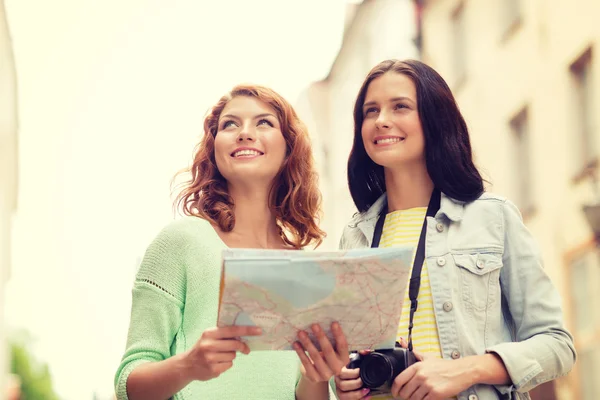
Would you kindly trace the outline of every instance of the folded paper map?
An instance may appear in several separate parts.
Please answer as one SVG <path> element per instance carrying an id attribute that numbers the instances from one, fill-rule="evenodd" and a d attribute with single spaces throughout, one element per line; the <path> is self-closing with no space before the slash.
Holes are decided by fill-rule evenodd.
<path id="1" fill-rule="evenodd" d="M 333 321 L 340 323 L 348 341 L 350 350 L 394 348 L 404 296 L 408 282 L 414 247 L 398 247 L 327 252 L 321 251 L 265 250 L 245 249 L 226 249 L 223 253 L 223 277 L 218 326 L 239 325 L 260 326 L 264 332 L 261 336 L 244 338 L 251 350 L 291 350 L 300 330 L 305 330 L 319 347 L 309 327 L 314 323 L 320 324 L 333 342 L 330 327 Z"/>

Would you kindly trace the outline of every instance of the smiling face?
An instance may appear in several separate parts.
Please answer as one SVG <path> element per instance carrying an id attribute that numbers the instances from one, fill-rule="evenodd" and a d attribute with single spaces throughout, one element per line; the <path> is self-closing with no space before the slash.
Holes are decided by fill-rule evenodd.
<path id="1" fill-rule="evenodd" d="M 217 131 L 214 141 L 214 150 L 217 167 L 222 176 L 230 183 L 241 182 L 257 184 L 261 182 L 270 184 L 281 168 L 286 156 L 286 142 L 282 133 L 277 112 L 269 105 L 255 98 L 247 96 L 236 96 L 228 102 L 219 117 Z"/>
<path id="2" fill-rule="evenodd" d="M 362 137 L 365 149 L 370 158 L 376 163 L 386 168 L 393 169 L 407 166 L 411 164 L 425 164 L 425 141 L 417 106 L 416 88 L 412 80 L 405 75 L 394 72 L 387 72 L 371 81 L 367 90 L 362 110 L 363 114 Z"/>

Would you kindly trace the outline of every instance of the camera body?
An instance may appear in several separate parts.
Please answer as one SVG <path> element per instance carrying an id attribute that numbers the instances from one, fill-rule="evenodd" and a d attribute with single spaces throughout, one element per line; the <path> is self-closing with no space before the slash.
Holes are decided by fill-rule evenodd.
<path id="1" fill-rule="evenodd" d="M 360 377 L 363 383 L 363 388 L 367 388 L 371 389 L 371 394 L 389 393 L 394 380 L 401 372 L 418 361 L 412 351 L 399 347 L 391 349 L 381 350 L 374 351 L 365 355 L 361 355 L 357 353 L 351 354 L 351 360 L 347 368 L 351 369 L 360 368 Z"/>

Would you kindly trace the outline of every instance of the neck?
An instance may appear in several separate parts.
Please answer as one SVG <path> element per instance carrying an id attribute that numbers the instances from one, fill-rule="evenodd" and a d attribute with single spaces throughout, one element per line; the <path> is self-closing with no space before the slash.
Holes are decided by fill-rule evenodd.
<path id="1" fill-rule="evenodd" d="M 417 207 L 427 207 L 429 203 L 434 186 L 425 166 L 422 166 L 413 168 L 405 167 L 393 170 L 388 168 L 384 169 L 386 189 L 388 197 L 388 212 L 407 209 Z"/>
<path id="2" fill-rule="evenodd" d="M 230 185 L 229 192 L 234 202 L 235 227 L 229 234 L 241 247 L 256 248 L 280 248 L 282 244 L 275 217 L 269 207 L 269 193 L 268 189 L 246 188 L 243 190 L 238 189 Z"/>

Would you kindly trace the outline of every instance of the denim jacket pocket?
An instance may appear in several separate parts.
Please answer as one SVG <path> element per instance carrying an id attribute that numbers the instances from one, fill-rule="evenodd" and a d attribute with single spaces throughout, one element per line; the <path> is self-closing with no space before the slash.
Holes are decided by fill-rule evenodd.
<path id="1" fill-rule="evenodd" d="M 502 259 L 500 254 L 488 253 L 455 253 L 453 256 L 455 263 L 458 268 L 459 279 L 461 283 L 461 295 L 466 307 L 472 306 L 475 311 L 483 311 L 487 309 L 489 304 L 498 299 L 499 291 L 499 276 L 502 265 Z"/>

